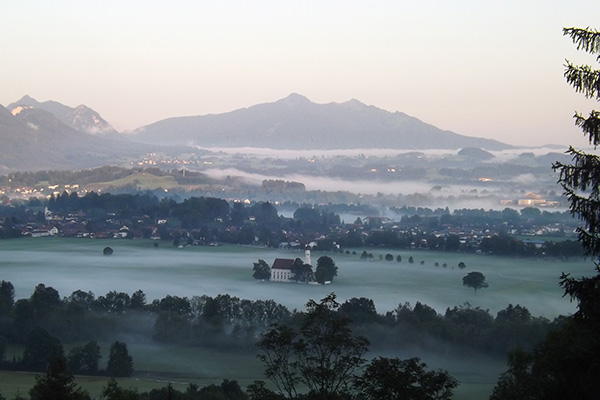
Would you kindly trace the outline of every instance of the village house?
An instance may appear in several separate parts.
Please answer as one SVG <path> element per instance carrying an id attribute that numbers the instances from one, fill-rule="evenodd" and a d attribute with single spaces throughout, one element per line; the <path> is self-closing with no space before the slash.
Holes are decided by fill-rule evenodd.
<path id="1" fill-rule="evenodd" d="M 58 235 L 59 231 L 56 227 L 40 227 L 36 229 L 35 229 L 30 232 L 31 237 L 43 237 L 54 236 Z"/>

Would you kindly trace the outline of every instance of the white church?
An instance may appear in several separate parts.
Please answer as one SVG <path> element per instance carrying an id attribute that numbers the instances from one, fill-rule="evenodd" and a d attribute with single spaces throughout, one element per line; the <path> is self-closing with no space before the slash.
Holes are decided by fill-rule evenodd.
<path id="1" fill-rule="evenodd" d="M 294 274 L 292 271 L 292 267 L 295 259 L 276 258 L 273 262 L 271 269 L 271 276 L 270 280 L 274 282 L 295 282 L 294 278 Z M 305 254 L 304 263 L 312 266 L 310 255 L 310 249 L 306 247 Z"/>

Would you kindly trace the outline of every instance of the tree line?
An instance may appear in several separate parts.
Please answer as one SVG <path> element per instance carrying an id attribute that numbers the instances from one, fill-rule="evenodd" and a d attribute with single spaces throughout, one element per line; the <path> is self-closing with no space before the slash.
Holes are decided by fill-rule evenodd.
<path id="1" fill-rule="evenodd" d="M 78 231 L 92 233 L 118 229 L 125 225 L 130 229 L 126 237 L 159 237 L 179 245 L 221 242 L 239 244 L 257 244 L 276 247 L 283 243 L 296 242 L 306 245 L 318 237 L 316 249 L 327 251 L 367 246 L 395 249 L 420 249 L 455 252 L 479 252 L 506 256 L 571 258 L 584 256 L 583 249 L 578 241 L 565 238 L 565 232 L 575 229 L 572 218 L 568 213 L 542 211 L 528 207 L 520 212 L 508 208 L 503 211 L 456 210 L 451 214 L 447 209 L 431 210 L 413 210 L 424 214 L 404 215 L 398 223 L 383 225 L 381 217 L 370 218 L 367 224 L 359 218 L 353 223 L 345 223 L 336 212 L 340 206 L 299 204 L 291 219 L 279 216 L 278 209 L 270 202 L 247 204 L 211 197 L 190 197 L 178 202 L 172 198 L 160 198 L 149 194 L 118 194 L 89 192 L 85 196 L 64 192 L 45 200 L 33 198 L 28 201 L 0 207 L 0 239 L 18 237 L 26 226 L 49 224 L 62 228 L 61 221 L 47 221 L 43 212 L 44 205 L 58 216 L 75 216 L 81 223 Z M 541 224 L 563 227 L 553 234 L 556 240 L 546 239 L 542 242 L 522 239 L 508 233 L 514 231 L 531 231 Z M 473 236 L 454 233 L 457 229 L 468 232 L 478 230 L 488 232 Z"/>
<path id="2" fill-rule="evenodd" d="M 148 399 L 209 400 L 280 400 L 284 399 L 329 400 L 380 400 L 384 394 L 398 398 L 449 400 L 453 390 L 459 383 L 445 370 L 432 371 L 418 358 L 405 359 L 380 357 L 367 362 L 365 357 L 369 344 L 368 339 L 352 332 L 348 317 L 336 311 L 340 306 L 333 293 L 318 302 L 311 300 L 306 304 L 306 311 L 293 320 L 279 324 L 274 324 L 261 334 L 257 344 L 260 352 L 258 358 L 262 361 L 266 376 L 277 390 L 269 389 L 263 380 L 254 381 L 244 392 L 236 382 L 225 379 L 220 385 L 209 385 L 201 388 L 191 383 L 184 392 L 176 390 L 169 384 L 162 388 L 142 393 L 134 389 L 122 389 L 113 377 L 109 380 L 103 390 L 103 398 L 109 400 L 144 400 Z M 34 385 L 29 391 L 31 400 L 90 400 L 89 394 L 75 383 L 73 376 L 65 357 L 55 355 L 48 358 L 45 376 L 38 376 Z M 113 348 L 117 350 L 121 343 L 115 342 L 111 347 L 109 366 L 113 358 Z"/>
<path id="3" fill-rule="evenodd" d="M 292 311 L 272 300 L 247 300 L 224 294 L 213 297 L 203 295 L 190 298 L 167 295 L 163 298 L 147 302 L 143 291 L 139 290 L 132 294 L 113 291 L 97 297 L 92 293 L 79 290 L 61 299 L 58 292 L 51 287 L 39 284 L 29 298 L 14 300 L 13 284 L 3 280 L 0 284 L 0 342 L 23 345 L 31 334 L 41 329 L 62 343 L 109 341 L 128 335 L 137 335 L 162 344 L 189 346 L 207 346 L 251 350 L 258 337 L 273 324 L 289 323 L 304 314 L 296 309 Z M 525 307 L 509 305 L 494 316 L 487 310 L 465 304 L 447 308 L 443 314 L 420 302 L 413 304 L 403 303 L 393 310 L 378 314 L 373 300 L 361 297 L 345 300 L 335 312 L 348 318 L 352 329 L 362 334 L 378 347 L 399 347 L 417 345 L 434 351 L 462 353 L 475 350 L 499 357 L 516 348 L 530 349 L 552 329 L 562 323 L 562 317 L 551 321 L 541 317 L 533 317 Z M 1 351 L 2 361 L 5 353 Z"/>

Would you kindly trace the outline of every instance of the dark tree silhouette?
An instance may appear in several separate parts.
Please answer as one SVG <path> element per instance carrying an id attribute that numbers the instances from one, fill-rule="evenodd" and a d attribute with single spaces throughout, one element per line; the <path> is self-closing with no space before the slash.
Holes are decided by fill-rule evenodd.
<path id="1" fill-rule="evenodd" d="M 83 346 L 76 346 L 71 349 L 68 356 L 68 364 L 70 372 L 83 375 L 94 375 L 98 373 L 98 365 L 101 357 L 100 348 L 96 341 L 91 341 Z"/>
<path id="2" fill-rule="evenodd" d="M 473 272 L 469 272 L 463 279 L 463 286 L 470 287 L 474 289 L 476 293 L 479 288 L 485 288 L 489 286 L 485 280 L 485 276 L 480 272 L 475 271 Z"/>
<path id="3" fill-rule="evenodd" d="M 448 400 L 452 398 L 452 392 L 459 382 L 446 371 L 429 371 L 426 364 L 416 357 L 405 360 L 379 357 L 371 361 L 365 368 L 364 373 L 354 380 L 361 399 L 370 400 L 388 399 L 393 400 L 413 399 L 426 400 Z"/>
<path id="4" fill-rule="evenodd" d="M 57 359 L 63 357 L 64 352 L 63 347 L 59 339 L 50 335 L 44 328 L 36 327 L 30 332 L 25 341 L 25 348 L 21 362 L 23 368 L 32 371 L 45 371 L 49 362 Z"/>
<path id="5" fill-rule="evenodd" d="M 15 292 L 13 284 L 11 282 L 2 280 L 0 283 L 0 316 L 8 316 L 12 310 L 14 303 Z"/>
<path id="6" fill-rule="evenodd" d="M 298 329 L 283 325 L 276 325 L 263 334 L 258 344 L 262 352 L 259 356 L 265 367 L 265 374 L 276 386 L 281 394 L 291 399 L 296 398 L 301 387 L 306 387 L 313 399 L 334 399 L 347 388 L 355 372 L 365 361 L 363 357 L 367 350 L 368 342 L 364 337 L 353 335 L 348 325 L 350 320 L 336 312 L 340 305 L 335 300 L 335 294 L 330 294 L 318 303 L 310 299 L 306 306 L 307 310 Z"/>
<path id="7" fill-rule="evenodd" d="M 115 341 L 110 348 L 106 372 L 110 377 L 127 377 L 132 375 L 133 371 L 133 358 L 129 355 L 126 343 L 123 342 Z"/>
<path id="8" fill-rule="evenodd" d="M 321 256 L 317 261 L 317 266 L 315 272 L 315 278 L 318 283 L 323 284 L 328 281 L 331 282 L 335 276 L 337 276 L 338 267 L 336 266 L 335 261 L 331 258 L 327 256 Z"/>
<path id="9" fill-rule="evenodd" d="M 560 282 L 566 295 L 577 301 L 577 311 L 573 317 L 567 319 L 530 353 L 519 351 L 511 353 L 508 360 L 509 368 L 500 378 L 491 396 L 490 400 L 517 399 L 573 399 L 590 400 L 598 398 L 598 371 L 600 367 L 600 266 L 600 174 L 600 155 L 577 150 L 570 146 L 566 153 L 572 156 L 572 164 L 556 162 L 552 167 L 560 173 L 559 181 L 570 204 L 570 212 L 584 222 L 577 230 L 579 239 L 586 254 L 594 258 L 596 276 L 577 279 L 563 273 Z M 567 81 L 575 90 L 589 98 L 600 101 L 600 71 L 587 65 L 577 66 L 567 61 L 564 74 Z M 596 60 L 600 62 L 600 32 L 592 29 L 564 28 L 563 33 L 571 38 L 578 49 L 596 56 Z M 588 137 L 595 150 L 600 143 L 600 111 L 592 110 L 587 118 L 576 112 L 574 121 Z"/>
<path id="10" fill-rule="evenodd" d="M 253 278 L 261 280 L 269 280 L 271 276 L 271 270 L 269 266 L 263 259 L 259 259 L 257 262 L 253 263 Z"/>
<path id="11" fill-rule="evenodd" d="M 47 372 L 44 377 L 36 376 L 36 382 L 29 392 L 31 400 L 90 400 L 89 394 L 77 386 L 74 382 L 73 376 L 68 372 L 67 363 L 64 357 L 59 357 L 51 362 L 48 366 Z"/>
<path id="12" fill-rule="evenodd" d="M 296 282 L 301 281 L 299 282 L 304 282 L 308 283 L 312 280 L 313 276 L 312 266 L 303 262 L 301 258 L 296 258 L 291 268 L 292 273 L 294 274 L 294 278 Z"/>

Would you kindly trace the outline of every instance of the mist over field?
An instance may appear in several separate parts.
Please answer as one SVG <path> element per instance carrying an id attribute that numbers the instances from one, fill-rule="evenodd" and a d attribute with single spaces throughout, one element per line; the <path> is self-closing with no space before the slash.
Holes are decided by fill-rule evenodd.
<path id="1" fill-rule="evenodd" d="M 229 168 L 225 169 L 209 169 L 202 171 L 211 178 L 222 179 L 231 176 L 241 177 L 254 184 L 260 184 L 262 181 L 270 179 L 281 179 L 289 181 L 301 182 L 305 184 L 307 190 L 335 191 L 345 191 L 357 194 L 367 194 L 374 195 L 378 193 L 391 194 L 408 194 L 418 192 L 427 192 L 431 190 L 432 185 L 424 182 L 412 181 L 390 182 L 384 182 L 376 180 L 353 180 L 351 181 L 338 178 L 306 175 L 301 174 L 269 175 L 265 175 L 245 172 L 234 168 Z M 471 189 L 463 186 L 462 188 L 466 190 Z"/>
<path id="2" fill-rule="evenodd" d="M 254 185 L 259 185 L 265 180 L 283 180 L 303 183 L 308 191 L 337 192 L 346 192 L 358 195 L 364 195 L 375 196 L 379 195 L 390 196 L 407 196 L 424 194 L 428 196 L 428 203 L 423 205 L 435 208 L 448 206 L 450 210 L 467 208 L 472 209 L 486 209 L 501 210 L 507 207 L 498 201 L 498 197 L 503 195 L 501 189 L 493 186 L 486 188 L 484 194 L 480 196 L 481 186 L 461 184 L 448 184 L 438 185 L 428 182 L 414 180 L 384 181 L 375 179 L 369 180 L 358 179 L 354 180 L 349 180 L 333 177 L 298 174 L 269 175 L 245 172 L 235 168 L 228 168 L 222 169 L 210 168 L 201 172 L 214 179 L 224 179 L 230 176 L 239 177 Z M 536 177 L 530 174 L 514 176 L 514 182 L 529 184 L 536 183 Z M 487 197 L 494 193 L 497 197 Z M 385 216 L 394 216 L 389 214 Z"/>
<path id="3" fill-rule="evenodd" d="M 403 150 L 399 149 L 381 148 L 321 150 L 322 149 L 300 150 L 276 150 L 268 148 L 246 147 L 206 147 L 196 146 L 197 148 L 217 153 L 245 155 L 268 158 L 286 159 L 309 158 L 328 158 L 341 156 L 344 157 L 354 157 L 358 156 L 377 157 L 393 156 L 418 152 L 430 156 L 456 155 L 460 150 L 436 149 L 417 150 L 411 149 L 407 149 Z M 551 147 L 518 147 L 502 150 L 490 150 L 489 152 L 495 156 L 495 162 L 499 161 L 504 162 L 516 158 L 523 153 L 531 153 L 537 156 L 543 155 L 552 152 L 562 152 L 566 150 L 558 146 Z"/>
<path id="4" fill-rule="evenodd" d="M 303 258 L 303 253 L 298 252 L 235 246 L 174 248 L 167 242 L 161 242 L 158 249 L 153 248 L 151 241 L 141 240 L 129 241 L 45 238 L 33 239 L 7 240 L 1 242 L 0 279 L 11 281 L 15 287 L 16 298 L 28 298 L 39 283 L 54 287 L 64 298 L 76 290 L 90 291 L 99 296 L 113 290 L 130 294 L 139 289 L 144 291 L 149 302 L 169 295 L 184 297 L 225 294 L 245 299 L 273 299 L 291 309 L 303 309 L 307 299 L 320 299 L 334 291 L 341 302 L 353 297 L 373 298 L 379 314 L 394 310 L 399 304 L 421 302 L 429 305 L 443 314 L 447 307 L 459 306 L 467 302 L 472 306 L 490 310 L 493 315 L 510 304 L 519 304 L 528 308 L 534 316 L 543 316 L 551 319 L 561 314 L 571 314 L 576 306 L 563 296 L 557 282 L 561 272 L 571 272 L 574 276 L 589 275 L 594 271 L 589 261 L 547 261 L 437 252 L 371 250 L 377 259 L 379 254 L 402 255 L 402 262 L 364 261 L 359 259 L 360 250 L 354 255 L 312 252 L 313 267 L 322 253 L 332 257 L 340 269 L 332 285 L 292 284 L 256 281 L 252 277 L 252 264 L 262 258 L 270 265 L 275 258 Z M 471 271 L 481 271 L 486 277 L 490 287 L 477 291 L 462 286 L 462 277 Z M 115 251 L 112 256 L 102 256 L 102 249 L 109 244 Z M 468 266 L 464 271 L 456 267 L 461 260 Z M 407 263 L 410 256 L 414 257 L 414 264 Z"/>
<path id="5" fill-rule="evenodd" d="M 246 147 L 202 147 L 196 146 L 197 148 L 217 153 L 232 154 L 240 154 L 258 157 L 282 159 L 313 158 L 323 157 L 324 158 L 339 157 L 337 156 L 345 157 L 368 156 L 372 157 L 393 156 L 401 154 L 415 153 L 414 149 L 401 150 L 397 149 L 381 148 L 351 149 L 322 149 L 300 150 L 276 150 L 268 148 Z M 458 150 L 454 151 L 445 149 L 431 149 L 429 150 L 420 150 L 417 152 L 429 155 L 435 155 L 439 156 L 449 154 L 456 154 Z"/>

